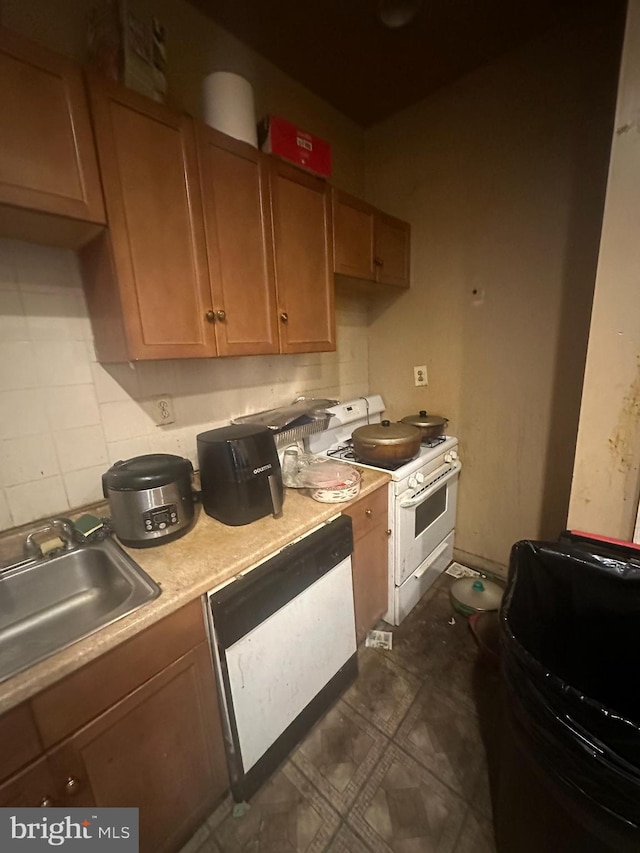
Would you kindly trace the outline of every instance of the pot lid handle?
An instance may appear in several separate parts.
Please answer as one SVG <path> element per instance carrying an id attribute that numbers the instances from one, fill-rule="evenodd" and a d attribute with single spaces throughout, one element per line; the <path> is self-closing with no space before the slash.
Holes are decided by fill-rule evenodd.
<path id="1" fill-rule="evenodd" d="M 381 421 L 381 426 L 384 427 L 390 427 L 391 424 L 390 421 L 385 419 Z"/>
<path id="2" fill-rule="evenodd" d="M 422 417 L 426 417 L 427 415 L 427 411 L 425 410 L 420 410 L 419 412 L 419 416 Z"/>

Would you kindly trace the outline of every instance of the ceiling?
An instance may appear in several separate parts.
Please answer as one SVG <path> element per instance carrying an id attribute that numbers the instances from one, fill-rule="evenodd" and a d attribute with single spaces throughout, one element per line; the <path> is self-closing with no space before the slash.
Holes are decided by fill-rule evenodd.
<path id="1" fill-rule="evenodd" d="M 538 35 L 572 15 L 618 11 L 624 4 L 613 0 L 423 0 L 415 18 L 404 27 L 393 29 L 384 26 L 378 16 L 378 2 L 416 2 L 412 0 L 324 0 L 313 2 L 301 0 L 190 0 L 202 11 L 285 72 L 362 126 L 369 126 L 426 97 L 433 91 L 519 44 Z"/>

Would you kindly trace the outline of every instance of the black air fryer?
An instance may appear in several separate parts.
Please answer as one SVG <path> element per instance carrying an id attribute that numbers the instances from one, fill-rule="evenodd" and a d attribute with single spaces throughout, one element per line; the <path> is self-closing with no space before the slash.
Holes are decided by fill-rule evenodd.
<path id="1" fill-rule="evenodd" d="M 197 435 L 197 444 L 202 494 L 202 503 L 206 513 L 225 524 L 235 526 L 247 524 L 271 513 L 277 518 L 282 514 L 283 486 L 280 465 L 274 440 L 270 430 L 266 427 L 241 424 L 208 431 Z"/>

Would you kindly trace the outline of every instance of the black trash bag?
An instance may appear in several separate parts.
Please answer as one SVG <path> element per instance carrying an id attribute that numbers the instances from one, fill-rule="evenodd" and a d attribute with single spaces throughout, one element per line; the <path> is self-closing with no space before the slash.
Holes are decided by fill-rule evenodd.
<path id="1" fill-rule="evenodd" d="M 508 585 L 500 615 L 503 671 L 510 709 L 538 764 L 555 786 L 572 796 L 592 828 L 602 826 L 608 840 L 619 831 L 624 843 L 619 849 L 640 849 L 640 620 L 640 553 L 616 546 L 567 536 L 556 543 L 521 541 L 512 548 Z"/>

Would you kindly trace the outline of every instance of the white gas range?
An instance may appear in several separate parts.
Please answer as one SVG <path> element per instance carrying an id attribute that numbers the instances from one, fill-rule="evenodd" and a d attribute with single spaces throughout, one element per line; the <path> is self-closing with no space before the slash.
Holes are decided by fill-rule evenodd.
<path id="1" fill-rule="evenodd" d="M 307 437 L 304 442 L 311 453 L 343 459 L 357 466 L 387 471 L 391 476 L 388 493 L 389 529 L 389 588 L 387 622 L 398 626 L 452 560 L 457 497 L 458 476 L 462 466 L 457 453 L 458 440 L 454 437 L 444 436 L 422 445 L 416 458 L 392 470 L 358 461 L 350 444 L 351 434 L 357 427 L 380 421 L 385 404 L 378 394 L 345 402 L 326 410 L 331 416 L 327 429 Z"/>

